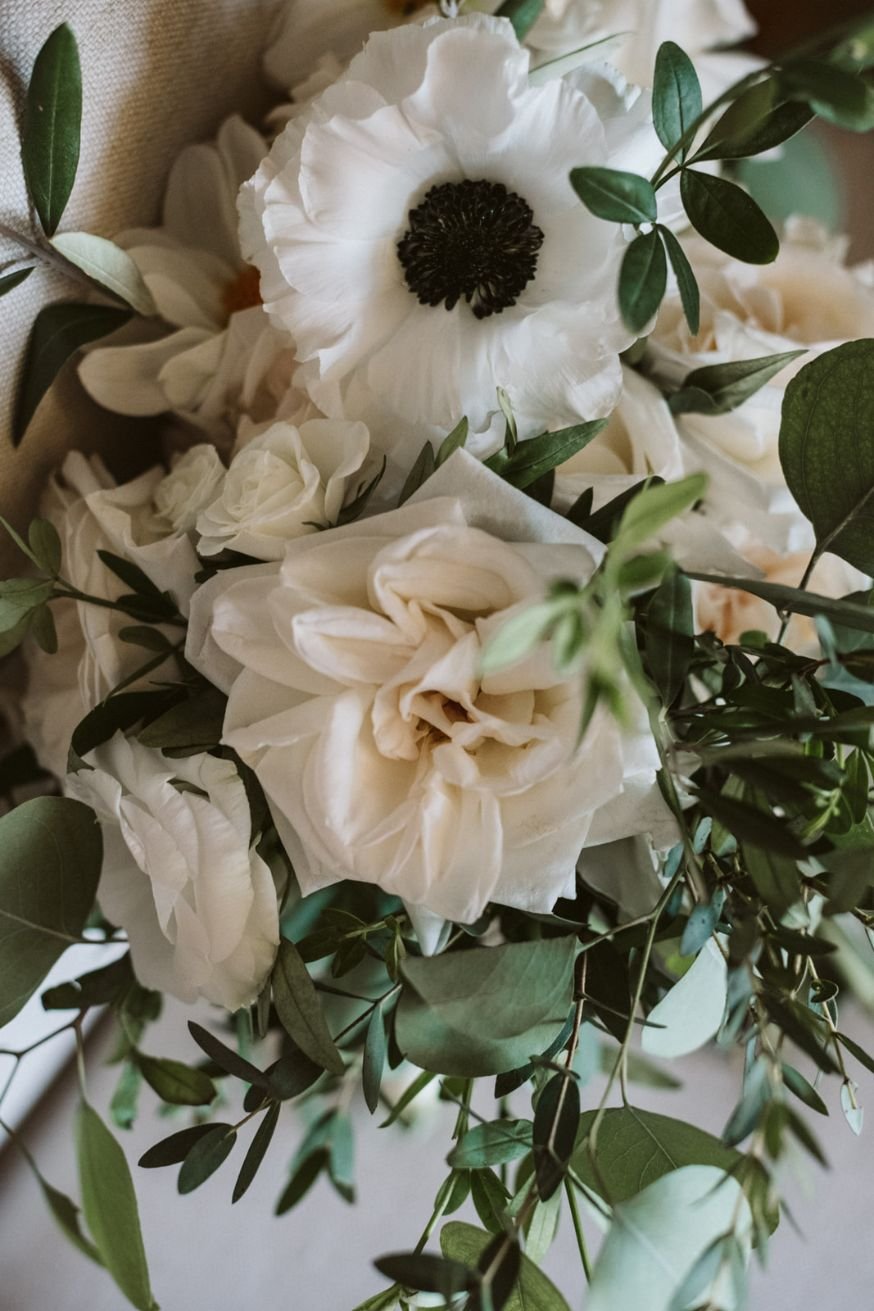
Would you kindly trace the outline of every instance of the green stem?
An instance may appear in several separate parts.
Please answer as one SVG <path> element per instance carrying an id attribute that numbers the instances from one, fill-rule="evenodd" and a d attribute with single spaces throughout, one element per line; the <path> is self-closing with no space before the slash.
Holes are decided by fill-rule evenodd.
<path id="1" fill-rule="evenodd" d="M 585 1277 L 587 1283 L 591 1283 L 592 1273 L 590 1260 L 574 1188 L 570 1179 L 566 1178 L 564 1185 L 573 1224 L 577 1245 Z"/>

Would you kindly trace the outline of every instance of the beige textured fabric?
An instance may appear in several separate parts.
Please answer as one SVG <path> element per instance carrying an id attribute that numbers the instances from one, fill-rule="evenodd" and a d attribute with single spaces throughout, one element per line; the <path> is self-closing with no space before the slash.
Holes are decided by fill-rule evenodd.
<path id="1" fill-rule="evenodd" d="M 175 154 L 185 143 L 208 137 L 226 114 L 236 109 L 256 121 L 266 102 L 259 61 L 279 0 L 0 0 L 0 221 L 19 230 L 28 228 L 27 204 L 18 151 L 17 116 L 35 56 L 49 33 L 62 21 L 69 22 L 77 37 L 83 69 L 84 95 L 82 150 L 77 182 L 61 228 L 89 230 L 108 237 L 125 227 L 146 225 L 156 221 L 164 179 Z M 0 313 L 0 511 L 20 524 L 31 513 L 47 472 L 69 447 L 106 448 L 108 443 L 133 466 L 142 461 L 152 434 L 149 423 L 108 415 L 87 400 L 72 370 L 67 370 L 40 409 L 23 445 L 14 452 L 9 437 L 15 388 L 29 328 L 38 309 L 52 300 L 77 297 L 82 292 L 56 273 L 41 267 L 19 288 L 3 298 Z M 22 252 L 0 238 L 0 267 Z M 15 560 L 5 541 L 0 542 L 0 577 Z"/>

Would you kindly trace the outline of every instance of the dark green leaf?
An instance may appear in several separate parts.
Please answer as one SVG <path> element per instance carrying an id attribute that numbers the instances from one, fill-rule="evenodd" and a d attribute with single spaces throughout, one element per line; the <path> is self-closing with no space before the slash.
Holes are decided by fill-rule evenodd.
<path id="1" fill-rule="evenodd" d="M 658 225 L 658 230 L 661 236 L 676 279 L 683 309 L 691 335 L 696 337 L 700 329 L 700 293 L 694 272 L 682 246 L 672 231 L 668 228 Z"/>
<path id="2" fill-rule="evenodd" d="M 102 833 L 92 810 L 75 800 L 53 797 L 40 797 L 29 801 L 0 818 L 0 1027 L 8 1022 L 18 1013 L 71 941 L 81 935 L 93 906 L 102 863 Z"/>
<path id="3" fill-rule="evenodd" d="M 506 18 L 511 22 L 520 42 L 524 39 L 539 17 L 544 7 L 544 0 L 505 0 L 496 11 L 496 16 Z"/>
<path id="4" fill-rule="evenodd" d="M 859 340 L 839 346 L 807 364 L 786 388 L 780 437 L 780 459 L 788 486 L 803 513 L 812 521 L 820 550 L 830 550 L 868 574 L 874 572 L 874 340 Z"/>
<path id="5" fill-rule="evenodd" d="M 386 1255 L 373 1262 L 377 1269 L 387 1278 L 405 1288 L 437 1293 L 448 1300 L 468 1290 L 475 1278 L 475 1273 L 459 1262 L 426 1253 L 410 1253 Z"/>
<path id="6" fill-rule="evenodd" d="M 804 859 L 806 852 L 804 845 L 787 827 L 783 821 L 751 804 L 728 795 L 718 795 L 701 792 L 698 797 L 702 808 L 742 842 L 797 859 Z"/>
<path id="7" fill-rule="evenodd" d="M 521 1268 L 522 1255 L 517 1237 L 505 1233 L 495 1237 L 483 1253 L 479 1261 L 480 1283 L 469 1300 L 468 1311 L 501 1311 L 510 1306 Z"/>
<path id="8" fill-rule="evenodd" d="M 782 915 L 801 898 L 801 879 L 795 860 L 788 856 L 752 845 L 748 847 L 743 845 L 744 865 L 751 878 L 760 897 L 776 914 Z"/>
<path id="9" fill-rule="evenodd" d="M 48 791 L 47 786 L 52 776 L 40 765 L 30 744 L 22 744 L 0 758 L 0 797 L 9 797 L 15 789 L 41 783 L 43 792 Z"/>
<path id="10" fill-rule="evenodd" d="M 383 456 L 380 468 L 372 478 L 358 490 L 354 498 L 348 503 L 343 505 L 337 519 L 338 527 L 354 522 L 362 516 L 375 491 L 383 479 L 387 465 L 387 457 Z"/>
<path id="11" fill-rule="evenodd" d="M 138 1163 L 140 1167 L 149 1169 L 165 1167 L 183 1162 L 195 1144 L 207 1135 L 218 1129 L 226 1133 L 231 1131 L 232 1126 L 225 1124 L 197 1124 L 175 1133 L 164 1139 L 146 1151 Z"/>
<path id="12" fill-rule="evenodd" d="M 464 447 L 469 431 L 469 423 L 467 418 L 463 417 L 452 431 L 446 437 L 438 449 L 436 457 L 436 467 L 441 467 L 457 449 Z"/>
<path id="13" fill-rule="evenodd" d="M 688 578 L 678 570 L 671 570 L 652 597 L 646 611 L 646 654 L 650 670 L 666 706 L 671 706 L 682 690 L 694 651 L 694 627 L 690 584 Z"/>
<path id="14" fill-rule="evenodd" d="M 701 235 L 720 250 L 747 263 L 762 264 L 773 262 L 779 250 L 779 240 L 773 227 L 760 208 L 741 188 L 725 179 L 685 168 L 681 175 L 681 196 L 690 222 Z"/>
<path id="15" fill-rule="evenodd" d="M 26 268 L 20 269 L 7 274 L 0 275 L 0 297 L 10 292 L 25 281 L 33 271 L 34 265 Z"/>
<path id="16" fill-rule="evenodd" d="M 245 1193 L 251 1185 L 269 1147 L 277 1125 L 280 1111 L 280 1103 L 273 1103 L 267 1110 L 251 1143 L 233 1191 L 232 1203 L 236 1203 Z"/>
<path id="17" fill-rule="evenodd" d="M 83 1213 L 102 1262 L 128 1300 L 140 1311 L 158 1311 L 152 1295 L 140 1228 L 137 1204 L 129 1170 L 122 1149 L 93 1109 L 84 1101 L 79 1108 L 76 1127 L 76 1140 Z"/>
<path id="18" fill-rule="evenodd" d="M 164 633 L 155 627 L 140 625 L 126 627 L 119 630 L 118 637 L 123 642 L 141 647 L 146 650 L 157 652 L 172 652 L 172 644 Z"/>
<path id="19" fill-rule="evenodd" d="M 874 1058 L 865 1051 L 856 1041 L 839 1032 L 837 1036 L 842 1046 L 848 1051 L 870 1072 L 874 1073 Z"/>
<path id="20" fill-rule="evenodd" d="M 64 23 L 57 27 L 48 38 L 36 58 L 27 94 L 21 150 L 26 183 L 44 231 L 49 237 L 54 233 L 62 216 L 74 184 L 79 158 L 82 105 L 82 79 L 77 44 L 71 29 Z"/>
<path id="21" fill-rule="evenodd" d="M 619 289 L 619 301 L 624 322 L 630 330 L 639 334 L 643 332 L 658 311 L 665 293 L 667 282 L 667 265 L 665 250 L 659 230 L 655 228 L 649 232 L 636 237 L 625 252 L 620 272 Z"/>
<path id="22" fill-rule="evenodd" d="M 20 442 L 40 402 L 62 367 L 79 348 L 114 331 L 130 319 L 130 312 L 100 305 L 64 302 L 44 307 L 38 314 L 32 328 L 27 348 L 21 382 L 16 402 L 13 426 L 13 438 L 16 445 Z"/>
<path id="23" fill-rule="evenodd" d="M 341 1075 L 345 1070 L 345 1064 L 328 1029 L 314 984 L 296 947 L 290 941 L 282 940 L 272 976 L 274 1001 L 280 1022 L 291 1038 L 310 1059 L 332 1073 Z"/>
<path id="24" fill-rule="evenodd" d="M 521 490 L 528 488 L 549 472 L 565 462 L 595 439 L 607 425 L 608 420 L 600 419 L 575 425 L 555 432 L 545 433 L 518 443 L 510 454 L 506 447 L 485 461 L 486 465 L 505 480 Z"/>
<path id="25" fill-rule="evenodd" d="M 210 1132 L 199 1138 L 188 1151 L 182 1164 L 178 1179 L 178 1190 L 180 1194 L 187 1194 L 198 1188 L 216 1172 L 227 1158 L 235 1144 L 237 1135 L 235 1130 L 222 1126 L 213 1126 Z"/>
<path id="26" fill-rule="evenodd" d="M 79 1218 L 79 1209 L 68 1196 L 56 1189 L 40 1176 L 38 1176 L 43 1195 L 56 1221 L 66 1236 L 80 1252 L 99 1265 L 103 1264 L 99 1253 L 93 1243 L 83 1234 Z"/>
<path id="27" fill-rule="evenodd" d="M 565 1023 L 572 997 L 575 939 L 570 937 L 481 948 L 429 958 L 407 958 L 401 968 L 406 983 L 396 1015 L 396 1039 L 401 1049 L 421 1068 L 446 1074 L 475 1076 L 515 1069 L 546 1048 Z"/>
<path id="28" fill-rule="evenodd" d="M 531 1260 L 523 1255 L 517 1283 L 504 1307 L 504 1311 L 569 1311 L 566 1301 L 547 1277 Z M 492 1242 L 492 1236 L 471 1225 L 458 1221 L 452 1221 L 443 1226 L 440 1236 L 441 1248 L 445 1255 L 468 1267 L 477 1266 Z"/>
<path id="29" fill-rule="evenodd" d="M 569 510 L 567 518 L 606 545 L 618 533 L 618 527 L 627 506 L 639 495 L 650 487 L 664 485 L 664 480 L 657 477 L 644 479 L 615 497 L 597 511 L 592 512 L 583 497 Z"/>
<path id="30" fill-rule="evenodd" d="M 542 1201 L 547 1201 L 561 1185 L 574 1149 L 580 1117 L 580 1103 L 579 1090 L 576 1080 L 569 1074 L 554 1074 L 542 1090 L 536 1104 L 533 1131 L 534 1162 L 538 1193 Z"/>
<path id="31" fill-rule="evenodd" d="M 188 1026 L 191 1036 L 201 1049 L 225 1072 L 268 1091 L 269 1083 L 267 1076 L 239 1054 L 197 1023 L 189 1020 Z"/>
<path id="32" fill-rule="evenodd" d="M 298 1204 L 316 1181 L 328 1161 L 328 1153 L 323 1150 L 313 1153 L 305 1158 L 297 1169 L 280 1197 L 275 1210 L 276 1215 L 284 1214 Z"/>
<path id="33" fill-rule="evenodd" d="M 769 1017 L 798 1048 L 808 1056 L 826 1073 L 837 1073 L 839 1068 L 825 1046 L 827 1031 L 821 1018 L 802 1004 L 789 1000 L 784 1002 L 775 996 L 769 994 L 765 1003 Z"/>
<path id="34" fill-rule="evenodd" d="M 659 47 L 656 58 L 652 102 L 652 110 L 655 129 L 661 143 L 669 150 L 682 140 L 702 113 L 703 106 L 700 83 L 692 62 L 682 49 L 672 41 L 665 41 Z M 686 157 L 688 143 L 679 154 L 680 160 Z"/>
<path id="35" fill-rule="evenodd" d="M 211 749 L 221 741 L 228 697 L 214 688 L 209 688 L 191 698 L 172 707 L 140 731 L 138 738 L 143 745 L 159 749 Z"/>
<path id="36" fill-rule="evenodd" d="M 74 732 L 71 745 L 72 752 L 81 759 L 95 748 L 108 740 L 118 731 L 126 732 L 142 720 L 155 717 L 167 708 L 172 696 L 163 691 L 145 691 L 141 692 L 126 692 L 112 696 L 94 708 L 79 724 Z"/>
<path id="37" fill-rule="evenodd" d="M 98 549 L 97 554 L 99 558 L 106 567 L 138 596 L 161 599 L 164 595 L 143 570 L 132 562 L 105 549 Z"/>
<path id="38" fill-rule="evenodd" d="M 573 1169 L 583 1182 L 613 1205 L 629 1199 L 668 1172 L 690 1165 L 711 1165 L 729 1172 L 740 1163 L 741 1155 L 705 1131 L 679 1120 L 630 1106 L 606 1110 L 597 1136 L 596 1147 L 597 1170 L 593 1165 L 586 1139 L 592 1128 L 596 1111 L 585 1111 L 580 1120 L 576 1148 L 572 1160 Z"/>
<path id="39" fill-rule="evenodd" d="M 805 1104 L 819 1114 L 828 1115 L 828 1108 L 820 1096 L 806 1078 L 790 1065 L 782 1063 L 781 1068 L 785 1085 Z"/>
<path id="40" fill-rule="evenodd" d="M 699 413 L 712 416 L 727 413 L 735 409 L 764 386 L 789 363 L 804 354 L 805 350 L 794 350 L 775 355 L 699 368 L 688 374 L 680 389 L 669 398 L 669 406 L 674 414 Z"/>
<path id="41" fill-rule="evenodd" d="M 426 441 L 421 450 L 406 479 L 398 499 L 399 506 L 405 503 L 434 472 L 436 465 L 435 453 L 431 441 Z"/>
<path id="42" fill-rule="evenodd" d="M 60 537 L 53 523 L 46 519 L 36 518 L 31 522 L 28 532 L 28 542 L 32 553 L 38 565 L 53 577 L 59 573 L 62 565 L 62 549 Z"/>
<path id="43" fill-rule="evenodd" d="M 717 122 L 694 157 L 694 162 L 712 159 L 737 159 L 751 157 L 776 148 L 795 135 L 811 121 L 813 113 L 806 105 L 790 102 L 776 103 L 778 89 L 773 79 L 756 83 L 733 102 Z"/>
<path id="44" fill-rule="evenodd" d="M 30 632 L 32 637 L 43 651 L 50 655 L 56 654 L 59 648 L 59 641 L 53 615 L 48 605 L 43 605 L 33 612 L 31 619 Z"/>
<path id="45" fill-rule="evenodd" d="M 143 1079 L 138 1066 L 131 1061 L 124 1061 L 121 1074 L 114 1090 L 109 1106 L 110 1118 L 117 1128 L 125 1130 L 131 1129 L 136 1121 Z"/>
<path id="46" fill-rule="evenodd" d="M 713 933 L 720 919 L 726 898 L 725 889 L 718 889 L 709 903 L 697 905 L 691 912 L 682 936 L 679 950 L 681 955 L 686 956 L 696 955 Z"/>
<path id="47" fill-rule="evenodd" d="M 783 69 L 782 82 L 787 92 L 795 98 L 808 102 L 812 110 L 827 121 L 848 130 L 866 132 L 874 125 L 874 97 L 867 82 L 857 75 L 830 62 L 804 59 L 792 61 Z"/>
<path id="48" fill-rule="evenodd" d="M 491 1234 L 503 1234 L 506 1229 L 506 1211 L 510 1198 L 507 1190 L 493 1171 L 485 1167 L 471 1171 L 470 1180 L 471 1198 L 480 1221 Z"/>
<path id="49" fill-rule="evenodd" d="M 363 1058 L 362 1078 L 365 1103 L 373 1115 L 379 1104 L 380 1087 L 386 1058 L 386 1050 L 385 1023 L 381 1005 L 376 1005 L 368 1023 Z"/>
<path id="50" fill-rule="evenodd" d="M 145 1080 L 164 1102 L 175 1105 L 201 1106 L 210 1104 L 215 1098 L 217 1092 L 210 1078 L 203 1071 L 189 1067 L 175 1060 L 155 1058 L 139 1054 L 135 1060 Z"/>
<path id="51" fill-rule="evenodd" d="M 608 221 L 632 224 L 657 221 L 657 204 L 655 192 L 650 182 L 638 174 L 602 167 L 580 167 L 572 170 L 570 176 L 572 186 L 587 208 L 596 216 Z"/>
<path id="52" fill-rule="evenodd" d="M 530 1150 L 532 1142 L 532 1122 L 527 1120 L 500 1120 L 489 1123 L 477 1125 L 466 1133 L 447 1158 L 450 1165 L 457 1169 L 476 1169 L 508 1163 L 524 1155 Z"/>
<path id="53" fill-rule="evenodd" d="M 294 1050 L 286 1050 L 282 1057 L 264 1072 L 271 1094 L 282 1100 L 290 1100 L 299 1095 L 313 1085 L 324 1072 L 322 1066 L 311 1061 L 287 1039 L 285 1044 Z"/>

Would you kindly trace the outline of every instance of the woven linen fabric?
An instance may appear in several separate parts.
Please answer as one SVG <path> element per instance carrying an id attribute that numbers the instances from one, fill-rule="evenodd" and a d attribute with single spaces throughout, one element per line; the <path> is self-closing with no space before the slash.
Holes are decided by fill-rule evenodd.
<path id="1" fill-rule="evenodd" d="M 18 122 L 33 62 L 44 41 L 59 23 L 68 22 L 78 41 L 83 73 L 83 121 L 79 173 L 60 230 L 85 230 L 109 237 L 125 228 L 156 223 L 165 179 L 176 153 L 187 143 L 210 137 L 225 115 L 238 110 L 256 124 L 267 100 L 259 64 L 280 0 L 0 0 L 0 223 L 20 231 L 31 231 L 19 152 Z M 14 399 L 30 327 L 39 308 L 58 299 L 81 299 L 84 289 L 42 264 L 26 282 L 2 299 L 0 315 L 0 512 L 20 526 L 33 513 L 47 474 L 73 446 L 87 451 L 112 449 L 114 467 L 134 469 L 145 461 L 152 430 L 150 423 L 108 414 L 89 401 L 69 366 L 43 402 L 20 448 L 12 449 L 11 426 Z M 0 576 L 21 568 L 21 557 L 6 540 L 0 541 Z M 20 248 L 0 236 L 0 268 L 22 255 Z"/>

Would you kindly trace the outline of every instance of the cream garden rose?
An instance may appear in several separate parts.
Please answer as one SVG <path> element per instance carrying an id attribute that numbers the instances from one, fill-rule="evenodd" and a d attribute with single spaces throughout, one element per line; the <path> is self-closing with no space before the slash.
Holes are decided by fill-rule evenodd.
<path id="1" fill-rule="evenodd" d="M 228 548 L 262 561 L 282 559 L 289 541 L 336 523 L 353 477 L 360 475 L 370 450 L 370 437 L 365 424 L 314 418 L 299 426 L 284 422 L 272 424 L 247 438 L 232 460 L 214 499 L 200 511 L 196 522 L 201 555 L 212 556 Z"/>
<path id="2" fill-rule="evenodd" d="M 104 862 L 97 896 L 104 914 L 127 932 L 135 974 L 144 986 L 169 993 L 189 1004 L 202 997 L 233 1012 L 255 1001 L 271 970 L 279 940 L 277 895 L 270 869 L 252 848 L 251 816 L 245 788 L 233 763 L 205 754 L 174 761 L 119 734 L 86 756 L 87 768 L 67 777 L 66 793 L 95 809 L 104 835 Z"/>
<path id="3" fill-rule="evenodd" d="M 651 359 L 659 376 L 676 386 L 695 368 L 800 349 L 807 353 L 778 373 L 772 381 L 734 411 L 722 416 L 682 415 L 677 419 L 689 470 L 703 469 L 711 475 L 710 510 L 726 524 L 743 523 L 765 546 L 780 553 L 803 549 L 811 544 L 810 529 L 787 490 L 780 465 L 778 443 L 782 402 L 786 385 L 806 361 L 842 342 L 874 334 L 874 292 L 862 271 L 845 267 L 846 242 L 829 237 L 814 223 L 799 220 L 789 223 L 775 263 L 757 267 L 728 258 L 694 235 L 684 241 L 702 291 L 702 318 L 698 336 L 690 336 L 677 295 L 665 300 L 650 342 Z"/>
<path id="4" fill-rule="evenodd" d="M 576 858 L 598 825 L 605 841 L 636 830 L 642 778 L 653 791 L 652 742 L 623 734 L 610 714 L 597 712 L 581 750 L 576 750 L 582 702 L 582 678 L 557 675 L 548 650 L 497 674 L 481 675 L 482 650 L 517 608 L 541 598 L 551 578 L 588 578 L 601 554 L 600 544 L 503 483 L 464 452 L 458 452 L 410 505 L 369 520 L 292 542 L 281 565 L 254 567 L 210 580 L 195 596 L 187 657 L 230 694 L 223 739 L 254 769 L 305 893 L 345 878 L 373 883 L 403 898 L 410 908 L 460 922 L 474 921 L 489 901 L 543 912 L 574 889 Z"/>

